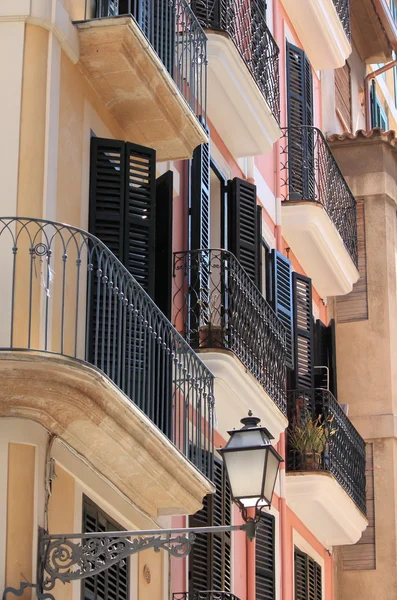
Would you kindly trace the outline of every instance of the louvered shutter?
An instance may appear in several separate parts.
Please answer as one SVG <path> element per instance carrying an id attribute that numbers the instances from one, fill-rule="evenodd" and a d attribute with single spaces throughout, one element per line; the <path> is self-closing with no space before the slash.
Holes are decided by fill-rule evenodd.
<path id="1" fill-rule="evenodd" d="M 294 552 L 295 590 L 295 600 L 322 600 L 322 573 L 320 565 L 309 556 L 296 548 Z"/>
<path id="2" fill-rule="evenodd" d="M 126 142 L 125 149 L 126 162 L 125 175 L 126 180 L 125 217 L 124 252 L 123 263 L 144 289 L 153 297 L 154 293 L 155 274 L 155 211 L 156 175 L 156 154 L 154 149 L 149 148 Z"/>
<path id="3" fill-rule="evenodd" d="M 315 186 L 314 171 L 314 144 L 313 131 L 307 128 L 313 126 L 313 89 L 311 65 L 303 51 L 294 45 L 287 43 L 287 96 L 288 118 L 288 155 L 289 177 L 289 196 L 290 200 L 303 199 L 314 199 Z"/>
<path id="4" fill-rule="evenodd" d="M 157 179 L 156 184 L 156 241 L 155 264 L 155 289 L 154 298 L 157 305 L 170 321 L 171 316 L 172 276 L 172 237 L 173 215 L 173 171 L 168 171 Z"/>
<path id="5" fill-rule="evenodd" d="M 295 595 L 295 600 L 308 600 L 307 593 L 307 587 L 308 583 L 307 574 L 307 566 L 306 555 L 295 548 L 294 559 L 294 573 Z"/>
<path id="6" fill-rule="evenodd" d="M 231 587 L 231 532 L 225 532 L 217 534 L 198 534 L 189 557 L 189 589 L 190 593 L 208 590 L 230 591 Z M 195 527 L 231 525 L 231 490 L 223 464 L 220 460 L 214 459 L 214 483 L 216 487 L 216 494 L 205 496 L 203 508 L 189 519 L 189 526 Z"/>
<path id="7" fill-rule="evenodd" d="M 231 587 L 231 532 L 225 532 L 212 535 L 212 576 L 211 589 L 223 591 L 230 591 Z M 209 501 L 212 503 L 212 526 L 231 525 L 231 494 L 230 487 L 222 461 L 215 459 L 214 464 L 214 483 L 216 487 L 216 491 Z"/>
<path id="8" fill-rule="evenodd" d="M 196 534 L 196 538 L 189 556 L 189 592 L 190 594 L 211 589 L 211 536 L 208 534 Z M 189 527 L 202 527 L 211 526 L 212 522 L 209 503 L 209 496 L 205 496 L 203 503 L 203 508 L 189 518 Z"/>
<path id="9" fill-rule="evenodd" d="M 293 327 L 292 290 L 292 270 L 290 260 L 276 250 L 272 250 L 273 277 L 272 288 L 273 293 L 272 298 L 272 306 L 278 317 L 286 328 L 287 353 L 287 359 L 286 366 L 291 369 L 294 369 Z"/>
<path id="10" fill-rule="evenodd" d="M 89 223 L 89 231 L 101 240 L 113 253 L 120 261 L 124 261 L 124 243 L 125 177 L 125 143 L 121 141 L 92 137 L 91 142 L 90 170 Z M 93 255 L 93 270 L 88 273 L 88 292 L 90 299 L 87 305 L 87 320 L 89 324 L 89 333 L 87 347 L 87 360 L 100 368 L 111 378 L 114 373 L 117 350 L 117 335 L 112 325 L 117 318 L 118 308 L 114 298 L 109 289 L 103 281 L 98 270 L 99 266 L 103 269 L 103 265 L 97 264 L 98 256 Z M 100 352 L 103 346 L 106 352 Z"/>
<path id="11" fill-rule="evenodd" d="M 189 311 L 189 320 L 188 329 L 192 334 L 189 340 L 192 347 L 198 347 L 200 343 L 199 331 L 201 326 L 207 324 L 203 314 L 205 314 L 204 308 L 209 305 L 210 283 L 209 252 L 204 252 L 210 248 L 210 147 L 209 143 L 198 146 L 194 151 L 191 166 L 191 199 L 190 222 L 190 250 L 203 250 L 200 256 L 193 256 L 192 261 L 197 271 L 192 273 L 192 285 L 191 289 L 193 310 Z"/>
<path id="12" fill-rule="evenodd" d="M 190 246 L 190 250 L 207 249 L 210 247 L 210 146 L 208 142 L 199 146 L 194 151 L 191 166 L 191 223 Z"/>
<path id="13" fill-rule="evenodd" d="M 292 276 L 293 298 L 294 332 L 294 362 L 293 385 L 294 389 L 312 389 L 314 385 L 313 368 L 313 329 L 312 306 L 312 294 L 311 279 L 298 273 L 294 272 Z"/>
<path id="14" fill-rule="evenodd" d="M 322 320 L 317 320 L 314 329 L 314 346 L 315 366 L 328 367 L 329 377 L 329 389 L 334 396 L 337 396 L 336 358 L 335 321 L 332 319 L 328 327 L 320 321 Z M 327 385 L 327 374 L 326 369 L 314 369 L 314 383 L 316 388 L 322 388 L 326 389 Z"/>
<path id="15" fill-rule="evenodd" d="M 129 565 L 129 560 L 127 559 L 124 564 L 120 563 L 94 576 L 87 578 L 82 581 L 82 597 L 86 600 L 127 600 L 129 597 L 129 579 L 128 575 Z M 122 529 L 112 521 L 95 505 L 85 498 L 83 506 L 83 532 L 88 533 L 112 531 L 121 531 Z"/>
<path id="16" fill-rule="evenodd" d="M 229 249 L 238 259 L 253 282 L 259 287 L 260 279 L 260 243 L 258 239 L 258 226 L 257 222 L 258 216 L 256 198 L 256 186 L 249 182 L 239 178 L 236 178 L 228 182 L 228 235 Z"/>
<path id="17" fill-rule="evenodd" d="M 123 261 L 123 247 L 122 242 L 124 235 L 123 223 L 124 219 L 125 175 L 125 164 L 124 155 L 125 143 L 121 141 L 91 137 L 90 171 L 89 225 L 89 231 L 102 240 L 119 259 Z"/>
<path id="18" fill-rule="evenodd" d="M 257 526 L 256 535 L 256 600 L 275 600 L 275 521 L 273 516 L 266 513 L 262 513 Z"/>

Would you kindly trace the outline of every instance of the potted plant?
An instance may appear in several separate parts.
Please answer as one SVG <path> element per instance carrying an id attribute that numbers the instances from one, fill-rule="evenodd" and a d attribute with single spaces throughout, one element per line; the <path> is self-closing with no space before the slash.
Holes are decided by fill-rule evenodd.
<path id="1" fill-rule="evenodd" d="M 322 455 L 328 443 L 329 438 L 337 432 L 332 426 L 334 416 L 323 418 L 321 414 L 317 418 L 313 418 L 310 412 L 306 410 L 299 420 L 297 419 L 291 428 L 289 434 L 289 444 L 298 456 L 300 460 L 299 468 L 303 470 L 318 470 L 320 467 Z"/>

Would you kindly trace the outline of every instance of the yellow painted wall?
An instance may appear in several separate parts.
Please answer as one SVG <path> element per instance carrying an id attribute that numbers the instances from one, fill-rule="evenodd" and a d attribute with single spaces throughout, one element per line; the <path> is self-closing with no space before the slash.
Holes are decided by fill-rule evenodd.
<path id="1" fill-rule="evenodd" d="M 162 600 L 163 596 L 163 552 L 154 552 L 154 550 L 148 550 L 138 554 L 138 594 L 139 600 Z"/>
<path id="2" fill-rule="evenodd" d="M 75 482 L 74 478 L 61 468 L 59 464 L 56 464 L 56 478 L 53 484 L 51 497 L 49 503 L 48 525 L 50 533 L 69 533 L 75 531 L 74 517 L 75 507 Z M 71 600 L 73 588 L 71 584 L 63 584 L 59 581 L 55 587 L 53 592 L 57 600 Z"/>
<path id="3" fill-rule="evenodd" d="M 8 466 L 7 523 L 6 552 L 6 586 L 19 587 L 21 581 L 31 582 L 33 574 L 32 563 L 34 515 L 34 489 L 35 467 L 35 447 L 29 445 L 9 443 Z M 31 590 L 25 590 L 22 599 L 27 600 L 31 598 Z"/>
<path id="4" fill-rule="evenodd" d="M 46 111 L 47 56 L 49 32 L 40 26 L 26 25 L 25 34 L 23 81 L 22 88 L 21 123 L 19 168 L 18 187 L 18 214 L 22 216 L 30 216 L 38 218 L 42 215 L 43 201 L 45 135 Z"/>

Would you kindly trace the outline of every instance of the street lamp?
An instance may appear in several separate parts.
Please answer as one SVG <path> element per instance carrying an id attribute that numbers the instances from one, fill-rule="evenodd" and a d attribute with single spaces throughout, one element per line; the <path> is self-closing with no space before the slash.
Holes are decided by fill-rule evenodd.
<path id="1" fill-rule="evenodd" d="M 43 530 L 39 530 L 39 547 L 38 556 L 39 562 L 37 583 L 21 582 L 19 589 L 9 587 L 4 590 L 1 600 L 5 600 L 9 593 L 20 597 L 25 589 L 35 588 L 38 600 L 56 600 L 51 593 L 54 587 L 57 579 L 65 583 L 90 577 L 106 570 L 130 556 L 146 549 L 164 550 L 177 557 L 183 557 L 188 555 L 195 540 L 195 534 L 228 532 L 243 530 L 249 539 L 254 539 L 256 526 L 263 507 L 270 506 L 280 463 L 283 459 L 274 449 L 271 444 L 272 436 L 266 428 L 259 425 L 260 419 L 253 416 L 250 410 L 249 415 L 241 420 L 243 428 L 229 432 L 230 438 L 224 449 L 218 450 L 223 458 L 231 489 L 232 498 L 241 510 L 244 521 L 244 525 L 187 528 L 162 530 L 102 532 L 71 534 L 50 534 Z M 248 516 L 248 509 L 255 506 L 255 517 Z"/>
<path id="2" fill-rule="evenodd" d="M 247 416 L 241 420 L 243 427 L 238 430 L 229 431 L 230 438 L 225 448 L 219 450 L 224 462 L 230 483 L 232 499 L 239 507 L 247 524 L 247 535 L 251 540 L 255 535 L 255 525 L 260 517 L 260 512 L 263 507 L 270 507 L 280 463 L 284 460 L 273 447 L 270 440 L 274 438 L 266 428 L 260 426 L 260 419 L 252 415 L 251 410 Z M 255 506 L 255 518 L 249 517 L 247 509 Z"/>

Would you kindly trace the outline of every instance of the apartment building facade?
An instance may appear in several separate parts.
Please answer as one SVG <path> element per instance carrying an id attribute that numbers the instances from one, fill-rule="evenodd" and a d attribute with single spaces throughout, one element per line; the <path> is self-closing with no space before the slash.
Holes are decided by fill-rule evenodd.
<path id="1" fill-rule="evenodd" d="M 3 284 L 0 367 L 2 371 L 1 436 L 0 590 L 10 600 L 20 588 L 23 598 L 45 597 L 47 591 L 57 599 L 288 600 L 351 598 L 396 583 L 384 576 L 395 553 L 386 559 L 377 542 L 376 568 L 356 560 L 371 535 L 386 535 L 389 517 L 374 529 L 373 504 L 392 512 L 395 502 L 390 488 L 395 442 L 385 415 L 380 435 L 371 418 L 381 410 L 362 396 L 378 397 L 383 412 L 392 410 L 393 370 L 390 366 L 390 396 L 385 400 L 382 382 L 367 377 L 374 360 L 391 365 L 393 266 L 392 193 L 394 138 L 391 134 L 352 135 L 365 127 L 367 64 L 387 63 L 393 56 L 393 33 L 384 26 L 392 11 L 386 3 L 366 1 L 368 31 L 362 28 L 360 2 L 341 0 L 196 2 L 153 0 L 25 0 L 18 3 L 5 1 L 0 9 L 1 72 L 4 93 L 0 97 L 2 131 L 0 244 Z M 262 511 L 253 543 L 240 531 L 197 535 L 189 557 L 181 559 L 147 549 L 117 566 L 42 592 L 33 586 L 44 554 L 39 535 L 242 524 L 218 450 L 250 409 L 262 420 L 283 458 L 271 507 Z M 377 255 L 377 262 L 365 264 L 369 318 L 357 318 L 355 299 L 363 287 L 363 256 Z M 384 190 L 364 189 L 373 159 L 380 173 L 391 170 Z M 382 261 L 378 251 L 382 219 L 379 204 L 368 210 L 374 194 L 385 194 L 383 219 L 389 222 Z M 379 284 L 371 299 L 370 271 Z M 367 151 L 368 168 L 362 168 L 362 150 Z M 363 204 L 367 234 L 363 252 Z M 65 549 L 64 571 L 70 567 Z"/>

